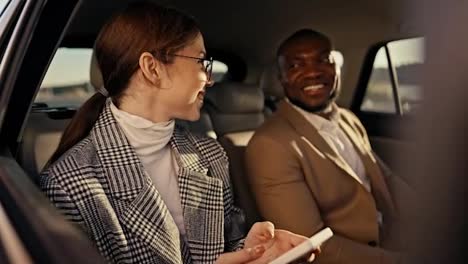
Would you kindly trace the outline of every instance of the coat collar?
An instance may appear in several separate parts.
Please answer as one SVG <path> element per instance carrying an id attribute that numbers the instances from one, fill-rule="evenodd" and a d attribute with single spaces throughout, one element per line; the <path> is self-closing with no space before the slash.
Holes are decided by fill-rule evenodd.
<path id="1" fill-rule="evenodd" d="M 180 237 L 160 237 L 153 235 L 163 230 L 165 235 L 172 232 L 166 232 L 175 228 L 175 223 L 161 197 L 154 186 L 149 175 L 145 170 L 139 158 L 112 114 L 108 101 L 91 132 L 91 136 L 97 151 L 97 155 L 104 170 L 107 181 L 110 188 L 110 196 L 129 201 L 128 206 L 122 220 L 129 228 L 143 236 L 145 241 L 157 252 L 180 252 Z M 216 159 L 220 157 L 210 156 L 210 149 L 204 146 L 195 137 L 176 126 L 170 144 L 179 168 L 178 175 L 179 188 L 184 215 L 186 231 L 186 239 L 192 248 L 192 243 L 201 243 L 208 238 L 202 237 L 204 232 L 199 232 L 198 227 L 208 219 L 214 212 L 198 208 L 193 203 L 194 193 L 210 193 L 210 199 L 223 202 L 223 192 L 222 181 L 208 176 L 208 169 L 211 161 L 203 157 Z M 142 233 L 131 215 L 137 215 L 151 227 L 149 232 Z M 168 263 L 177 262 L 178 257 L 165 254 Z M 148 215 L 140 212 L 153 212 L 153 219 L 145 219 Z M 222 241 L 222 230 L 216 230 L 220 237 L 216 239 Z M 164 221 L 155 221 L 159 216 L 163 217 Z M 222 221 L 217 228 L 222 228 Z M 217 235 L 210 234 L 212 239 Z M 146 237 L 150 233 L 152 238 Z M 168 259 L 176 257 L 172 260 Z"/>
<path id="2" fill-rule="evenodd" d="M 199 173 L 206 175 L 208 173 L 209 161 L 202 157 L 206 156 L 202 154 L 199 147 L 197 147 L 198 142 L 193 136 L 189 134 L 184 132 L 181 128 L 177 127 L 174 132 L 173 136 L 170 142 L 173 152 L 175 155 L 179 167 L 191 171 Z"/>
<path id="3" fill-rule="evenodd" d="M 110 191 L 106 194 L 114 199 L 127 201 L 124 207 L 116 208 L 120 222 L 145 243 L 145 247 L 151 248 L 157 255 L 168 263 L 178 263 L 182 262 L 180 253 L 181 247 L 180 237 L 175 223 L 161 197 L 153 185 L 149 176 L 113 115 L 110 109 L 110 99 L 106 104 L 91 132 L 91 137 L 96 148 L 97 154 L 103 169 Z"/>
<path id="4" fill-rule="evenodd" d="M 352 177 L 361 184 L 363 183 L 360 179 L 352 169 L 346 162 L 325 140 L 319 133 L 315 127 L 307 121 L 307 119 L 292 106 L 288 103 L 286 101 L 282 101 L 278 108 L 278 114 L 284 118 L 295 129 L 297 133 L 303 136 L 303 137 L 320 151 L 337 166 L 341 169 L 347 174 Z"/>
<path id="5" fill-rule="evenodd" d="M 392 200 L 387 186 L 382 173 L 375 159 L 369 146 L 363 142 L 363 139 L 358 136 L 353 128 L 349 118 L 344 114 L 342 110 L 338 108 L 338 122 L 340 127 L 348 137 L 356 149 L 363 163 L 372 186 L 372 191 L 377 202 L 382 209 L 386 209 L 387 213 L 393 213 L 394 208 Z M 286 120 L 295 130 L 333 162 L 333 163 L 347 174 L 352 177 L 357 181 L 362 184 L 362 182 L 351 167 L 347 163 L 324 139 L 313 125 L 309 123 L 305 117 L 286 101 L 282 101 L 279 106 L 278 110 L 278 114 Z"/>
<path id="6" fill-rule="evenodd" d="M 189 133 L 176 129 L 173 138 L 170 142 L 179 166 L 179 172 L 178 179 L 180 195 L 184 216 L 187 241 L 190 246 L 190 250 L 195 261 L 200 262 L 211 262 L 215 260 L 217 256 L 224 251 L 225 217 L 224 213 L 226 208 L 224 202 L 225 188 L 226 186 L 220 178 L 210 176 L 210 172 L 218 175 L 224 173 L 224 165 L 227 165 L 227 161 L 223 162 L 221 151 L 212 151 L 218 149 L 213 147 L 213 141 L 205 138 L 198 138 Z"/>
<path id="7" fill-rule="evenodd" d="M 339 122 L 341 128 L 350 139 L 358 153 L 366 169 L 367 174 L 370 179 L 373 194 L 376 200 L 379 205 L 386 205 L 384 206 L 380 206 L 382 211 L 383 209 L 385 215 L 392 215 L 396 214 L 393 200 L 392 200 L 390 192 L 382 170 L 379 165 L 371 149 L 369 144 L 362 142 L 363 139 L 358 137 L 349 120 L 343 116 Z"/>
<path id="8" fill-rule="evenodd" d="M 98 156 L 102 165 L 110 177 L 109 181 L 114 183 L 111 190 L 118 193 L 126 193 L 131 194 L 149 184 L 151 184 L 151 180 L 136 153 L 110 111 L 110 101 L 108 101 L 92 130 L 91 135 L 97 151 Z M 201 174 L 208 174 L 209 161 L 203 158 L 208 153 L 203 153 L 204 149 L 194 137 L 184 132 L 180 127 L 176 126 L 170 144 L 180 169 L 195 172 Z M 134 173 L 128 173 L 123 178 L 121 174 L 119 179 L 111 176 L 118 170 L 122 170 Z"/>

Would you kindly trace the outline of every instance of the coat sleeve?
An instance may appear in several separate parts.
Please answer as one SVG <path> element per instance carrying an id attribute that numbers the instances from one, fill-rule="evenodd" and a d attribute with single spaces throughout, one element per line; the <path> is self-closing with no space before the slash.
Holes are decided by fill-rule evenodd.
<path id="1" fill-rule="evenodd" d="M 319 208 L 310 189 L 305 181 L 299 161 L 292 150 L 279 142 L 265 136 L 257 136 L 252 139 L 246 151 L 246 165 L 249 181 L 261 215 L 266 219 L 274 223 L 276 227 L 309 237 L 325 227 Z M 318 263 L 396 263 L 398 254 L 360 243 L 335 234 L 322 248 L 322 253 L 316 261 Z"/>

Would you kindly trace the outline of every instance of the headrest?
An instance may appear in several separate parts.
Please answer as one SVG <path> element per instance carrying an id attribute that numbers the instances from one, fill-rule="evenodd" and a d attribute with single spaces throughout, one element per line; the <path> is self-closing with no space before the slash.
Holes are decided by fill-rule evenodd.
<path id="1" fill-rule="evenodd" d="M 216 84 L 207 90 L 206 101 L 211 105 L 221 114 L 239 114 L 258 113 L 263 111 L 264 105 L 264 99 L 263 92 L 257 85 L 232 82 L 221 82 Z"/>
<path id="2" fill-rule="evenodd" d="M 279 99 L 284 97 L 284 90 L 278 78 L 278 69 L 276 63 L 272 63 L 272 64 L 266 66 L 263 72 L 262 73 L 260 81 L 260 87 L 263 91 L 266 97 L 271 96 Z"/>
<path id="3" fill-rule="evenodd" d="M 90 79 L 91 83 L 96 90 L 103 86 L 104 84 L 102 74 L 98 63 L 95 54 L 93 49 L 93 51 L 91 60 L 90 75 Z"/>

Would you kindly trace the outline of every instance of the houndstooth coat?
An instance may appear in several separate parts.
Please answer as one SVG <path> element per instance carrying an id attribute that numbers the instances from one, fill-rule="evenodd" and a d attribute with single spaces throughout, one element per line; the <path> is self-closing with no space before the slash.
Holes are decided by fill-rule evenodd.
<path id="1" fill-rule="evenodd" d="M 95 243 L 101 254 L 111 262 L 120 263 L 213 263 L 222 252 L 235 250 L 242 247 L 244 233 L 241 228 L 243 217 L 239 209 L 234 206 L 228 170 L 228 162 L 226 154 L 216 141 L 208 138 L 197 137 L 177 127 L 170 143 L 179 166 L 178 179 L 186 231 L 185 237 L 179 236 L 178 230 L 174 221 L 148 174 L 114 118 L 107 104 L 89 135 L 65 154 L 41 174 L 40 183 L 42 189 L 54 205 L 71 221 L 80 226 Z"/>

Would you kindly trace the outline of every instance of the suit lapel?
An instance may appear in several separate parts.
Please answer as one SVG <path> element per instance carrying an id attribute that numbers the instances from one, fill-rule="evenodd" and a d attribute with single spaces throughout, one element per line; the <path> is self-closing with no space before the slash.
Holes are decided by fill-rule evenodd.
<path id="1" fill-rule="evenodd" d="M 201 147 L 197 148 L 197 141 L 191 135 L 176 128 L 170 143 L 179 166 L 179 171 L 178 180 L 182 206 L 184 214 L 184 222 L 186 230 L 186 237 L 193 260 L 201 262 L 214 262 L 213 256 L 223 252 L 224 248 L 224 238 L 223 234 L 224 216 L 223 191 L 223 184 L 221 180 L 213 177 L 208 176 L 209 172 L 209 163 L 204 157 Z"/>
<path id="2" fill-rule="evenodd" d="M 389 190 L 382 172 L 376 161 L 370 148 L 365 145 L 362 139 L 357 136 L 355 130 L 351 126 L 346 120 L 346 118 L 340 117 L 339 120 L 339 124 L 342 129 L 348 137 L 354 146 L 361 159 L 363 163 L 371 183 L 371 187 L 373 195 L 375 198 L 380 210 L 385 210 L 384 215 L 390 215 L 394 213 L 394 206 Z"/>
<path id="3" fill-rule="evenodd" d="M 319 133 L 315 127 L 307 121 L 305 117 L 303 116 L 286 101 L 282 101 L 279 106 L 278 110 L 278 114 L 284 117 L 292 126 L 298 134 L 303 135 L 303 137 L 310 144 L 320 151 L 324 155 L 348 175 L 355 179 L 356 181 L 362 185 L 362 181 L 356 174 L 354 171 L 347 163 L 324 139 Z"/>
<path id="4" fill-rule="evenodd" d="M 160 195 L 152 183 L 148 174 L 144 169 L 142 164 L 112 114 L 109 105 L 109 100 L 91 132 L 97 152 L 98 157 L 102 165 L 110 191 L 109 196 L 117 199 L 122 207 L 114 209 L 119 210 L 118 219 L 149 248 L 154 249 L 154 254 L 158 255 L 168 263 L 181 263 L 181 249 L 179 233 L 174 221 Z"/>

